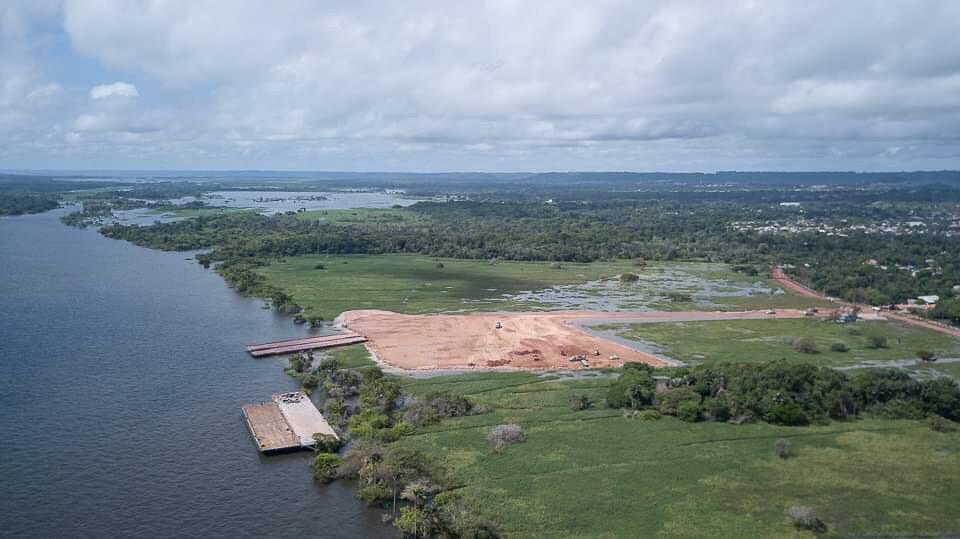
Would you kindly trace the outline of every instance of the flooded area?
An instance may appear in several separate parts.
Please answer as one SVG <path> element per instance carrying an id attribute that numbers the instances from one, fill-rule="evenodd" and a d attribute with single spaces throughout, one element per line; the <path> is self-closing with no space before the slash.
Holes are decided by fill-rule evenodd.
<path id="1" fill-rule="evenodd" d="M 270 215 L 288 212 L 308 211 L 326 209 L 385 208 L 396 206 L 407 206 L 417 203 L 416 199 L 403 198 L 401 193 L 375 192 L 314 192 L 292 191 L 215 191 L 207 193 L 200 197 L 184 197 L 168 201 L 179 206 L 202 200 L 213 212 L 216 207 L 255 211 Z M 160 211 L 148 208 L 140 208 L 131 210 L 114 211 L 113 221 L 128 225 L 148 225 L 178 221 L 187 218 L 171 211 Z"/>
<path id="2" fill-rule="evenodd" d="M 275 214 L 290 211 L 307 211 L 327 209 L 388 208 L 395 206 L 410 206 L 418 201 L 414 199 L 401 198 L 402 194 L 383 192 L 313 192 L 291 191 L 214 191 L 203 195 L 202 200 L 210 206 L 217 206 L 246 209 L 255 209 L 267 214 Z"/>
<path id="3" fill-rule="evenodd" d="M 768 287 L 764 282 L 731 272 L 725 264 L 699 263 L 674 263 L 667 265 L 650 266 L 638 272 L 639 281 L 624 284 L 615 277 L 578 284 L 553 286 L 542 290 L 503 295 L 499 300 L 523 306 L 553 310 L 641 311 L 668 310 L 673 303 L 670 293 L 689 295 L 692 301 L 680 303 L 687 309 L 692 303 L 697 308 L 706 309 L 719 307 L 713 299 L 722 298 L 782 294 L 782 290 Z"/>

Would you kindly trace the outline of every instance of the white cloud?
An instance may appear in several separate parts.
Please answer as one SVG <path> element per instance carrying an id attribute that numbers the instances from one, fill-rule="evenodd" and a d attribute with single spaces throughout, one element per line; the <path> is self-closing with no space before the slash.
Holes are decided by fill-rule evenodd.
<path id="1" fill-rule="evenodd" d="M 51 92 L 78 97 L 69 109 L 47 119 L 103 141 L 96 150 L 109 157 L 112 143 L 133 145 L 149 137 L 149 155 L 203 155 L 222 167 L 374 168 L 679 169 L 704 168 L 870 168 L 872 156 L 904 160 L 904 168 L 917 168 L 937 157 L 956 159 L 960 125 L 960 52 L 953 39 L 960 22 L 960 3 L 931 0 L 875 2 L 855 0 L 677 2 L 613 0 L 586 3 L 573 0 L 378 3 L 307 0 L 272 1 L 184 0 L 63 0 L 61 13 L 46 14 L 62 25 L 73 53 L 102 66 L 107 76 L 135 80 L 144 94 L 127 82 Z M 22 101 L 49 83 L 36 66 L 26 70 L 19 61 L 0 84 L 0 124 L 29 125 L 32 114 Z M 890 147 L 918 148 L 891 154 Z"/>
<path id="2" fill-rule="evenodd" d="M 115 82 L 111 84 L 94 86 L 90 91 L 89 95 L 91 99 L 103 99 L 113 97 L 139 97 L 138 89 L 133 85 L 125 82 Z"/>

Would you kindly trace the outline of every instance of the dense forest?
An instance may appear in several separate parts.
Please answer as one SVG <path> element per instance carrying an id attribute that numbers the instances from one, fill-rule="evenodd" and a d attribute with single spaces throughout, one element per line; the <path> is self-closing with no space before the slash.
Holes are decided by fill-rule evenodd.
<path id="1" fill-rule="evenodd" d="M 165 250 L 211 250 L 201 261 L 221 263 L 228 276 L 255 287 L 246 271 L 273 258 L 309 254 L 356 254 L 413 253 L 439 257 L 586 262 L 604 259 L 687 260 L 720 261 L 761 270 L 775 263 L 786 263 L 795 277 L 830 295 L 879 305 L 933 293 L 949 299 L 960 280 L 960 238 L 948 232 L 956 205 L 942 200 L 956 199 L 958 192 L 951 189 L 935 203 L 921 202 L 944 188 L 938 186 L 927 191 L 917 189 L 871 192 L 790 193 L 791 199 L 807 197 L 803 212 L 776 203 L 786 197 L 783 191 L 751 191 L 746 194 L 690 192 L 648 193 L 615 201 L 606 196 L 554 202 L 508 201 L 497 199 L 450 202 L 423 202 L 347 222 L 307 218 L 301 215 L 226 214 L 146 227 L 111 225 L 101 229 L 106 236 Z M 766 222 L 810 221 L 862 226 L 843 234 L 804 231 L 776 234 L 736 228 L 730 224 L 755 221 L 760 214 Z M 929 224 L 924 235 L 878 233 L 865 229 L 870 223 L 922 218 Z"/>
<path id="2" fill-rule="evenodd" d="M 90 190 L 116 184 L 111 182 L 93 181 L 86 181 L 70 177 L 64 178 L 49 176 L 4 174 L 0 173 L 0 215 L 19 215 L 45 212 L 57 208 L 65 193 L 80 190 Z"/>

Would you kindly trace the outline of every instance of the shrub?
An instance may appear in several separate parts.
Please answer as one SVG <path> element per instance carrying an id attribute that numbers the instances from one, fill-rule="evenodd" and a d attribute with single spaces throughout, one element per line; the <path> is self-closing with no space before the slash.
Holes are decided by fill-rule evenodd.
<path id="1" fill-rule="evenodd" d="M 690 422 L 695 422 L 701 420 L 701 409 L 698 402 L 691 400 L 687 400 L 678 404 L 677 409 L 677 417 L 683 421 Z"/>
<path id="2" fill-rule="evenodd" d="M 437 262 L 435 265 L 435 267 L 439 269 L 443 269 L 445 267 L 443 262 Z"/>
<path id="3" fill-rule="evenodd" d="M 883 417 L 890 419 L 905 419 L 916 420 L 923 419 L 926 415 L 919 403 L 903 399 L 897 398 L 881 404 L 876 405 L 873 409 L 874 412 Z"/>
<path id="4" fill-rule="evenodd" d="M 782 459 L 786 459 L 790 456 L 791 446 L 790 441 L 782 438 L 775 440 L 774 447 L 774 451 L 777 457 Z"/>
<path id="5" fill-rule="evenodd" d="M 870 335 L 866 339 L 865 347 L 869 349 L 879 349 L 887 347 L 887 342 L 886 337 L 874 335 Z"/>
<path id="6" fill-rule="evenodd" d="M 813 508 L 806 506 L 791 506 L 785 510 L 785 513 L 793 525 L 799 529 L 814 531 L 816 533 L 821 533 L 826 531 L 826 527 L 817 516 Z"/>
<path id="7" fill-rule="evenodd" d="M 337 470 L 343 461 L 335 454 L 331 453 L 321 452 L 316 455 L 313 460 L 312 467 L 314 478 L 325 483 L 329 482 L 336 478 Z"/>
<path id="8" fill-rule="evenodd" d="M 623 272 L 625 273 L 621 273 L 619 278 L 622 283 L 628 283 L 635 282 L 639 280 L 639 276 L 636 274 L 628 272 Z"/>
<path id="9" fill-rule="evenodd" d="M 582 395 L 578 395 L 571 397 L 570 402 L 570 406 L 573 411 L 577 411 L 589 409 L 593 405 L 588 395 L 584 394 Z"/>
<path id="10" fill-rule="evenodd" d="M 507 446 L 525 441 L 527 437 L 526 433 L 519 425 L 513 424 L 502 424 L 492 428 L 488 435 L 487 439 L 490 444 L 492 449 L 499 452 L 503 450 Z"/>
<path id="11" fill-rule="evenodd" d="M 848 334 L 852 336 L 858 336 L 862 335 L 862 330 L 859 328 L 849 328 L 847 331 Z"/>
<path id="12" fill-rule="evenodd" d="M 374 439 L 384 443 L 389 443 L 397 441 L 400 437 L 400 434 L 393 428 L 383 428 L 374 431 L 373 434 Z"/>
<path id="13" fill-rule="evenodd" d="M 807 425 L 810 421 L 801 407 L 796 402 L 789 401 L 775 405 L 769 412 L 765 418 L 769 422 L 782 425 L 793 426 Z"/>
<path id="14" fill-rule="evenodd" d="M 316 270 L 325 270 L 326 268 L 325 264 L 321 263 L 319 263 L 314 266 L 315 271 Z"/>
<path id="15" fill-rule="evenodd" d="M 680 303 L 687 303 L 693 301 L 692 295 L 684 293 L 676 292 L 669 292 L 666 296 L 671 302 Z"/>
<path id="16" fill-rule="evenodd" d="M 337 437 L 320 433 L 316 433 L 313 437 L 314 443 L 314 447 L 318 452 L 325 453 L 334 453 L 342 447 L 343 443 Z"/>
<path id="17" fill-rule="evenodd" d="M 960 421 L 960 386 L 950 378 L 943 377 L 924 383 L 925 403 L 928 411 L 955 421 Z"/>
<path id="18" fill-rule="evenodd" d="M 357 498 L 362 502 L 369 506 L 374 506 L 382 501 L 391 499 L 393 492 L 389 489 L 375 484 L 371 484 L 360 488 L 357 492 Z"/>
<path id="19" fill-rule="evenodd" d="M 729 405 L 722 400 L 714 399 L 710 399 L 705 402 L 704 409 L 713 421 L 724 422 L 730 419 L 731 414 Z"/>
<path id="20" fill-rule="evenodd" d="M 658 395 L 658 408 L 661 413 L 668 415 L 679 415 L 679 406 L 684 402 L 693 402 L 699 409 L 699 405 L 701 398 L 700 394 L 689 388 L 674 388 Z"/>
<path id="21" fill-rule="evenodd" d="M 952 432 L 956 430 L 955 424 L 951 421 L 943 417 L 936 415 L 932 415 L 928 420 L 929 427 L 935 432 L 946 433 Z"/>
<path id="22" fill-rule="evenodd" d="M 797 339 L 793 342 L 793 346 L 796 351 L 803 353 L 810 354 L 814 354 L 818 353 L 817 346 L 815 340 L 809 337 L 804 337 Z"/>
<path id="23" fill-rule="evenodd" d="M 640 364 L 628 363 L 622 370 L 622 374 L 607 392 L 607 404 L 612 408 L 638 408 L 652 403 L 655 394 L 656 382 L 652 376 L 652 369 L 648 366 Z"/>
<path id="24" fill-rule="evenodd" d="M 415 430 L 413 426 L 403 421 L 399 421 L 394 425 L 393 430 L 397 436 L 408 436 L 414 434 Z"/>
<path id="25" fill-rule="evenodd" d="M 475 405 L 465 397 L 447 392 L 438 392 L 426 395 L 423 400 L 412 402 L 404 407 L 403 420 L 414 426 L 422 426 L 438 422 L 441 418 L 472 415 L 484 412 L 484 408 Z"/>
<path id="26" fill-rule="evenodd" d="M 845 343 L 841 342 L 838 342 L 831 345 L 831 351 L 844 353 L 849 351 L 849 347 Z"/>
<path id="27" fill-rule="evenodd" d="M 338 399 L 328 398 L 324 404 L 323 414 L 326 419 L 335 425 L 342 426 L 344 419 L 344 413 L 345 411 L 343 401 Z"/>
<path id="28" fill-rule="evenodd" d="M 936 356 L 933 352 L 926 350 L 920 350 L 916 352 L 917 357 L 922 361 L 927 362 L 936 361 Z"/>
<path id="29" fill-rule="evenodd" d="M 649 421 L 653 421 L 658 420 L 662 417 L 660 413 L 656 410 L 652 409 L 648 409 L 637 412 L 637 416 L 640 420 Z"/>
<path id="30" fill-rule="evenodd" d="M 786 336 L 782 338 L 783 343 L 788 346 L 793 346 L 794 343 L 796 339 L 792 336 Z"/>

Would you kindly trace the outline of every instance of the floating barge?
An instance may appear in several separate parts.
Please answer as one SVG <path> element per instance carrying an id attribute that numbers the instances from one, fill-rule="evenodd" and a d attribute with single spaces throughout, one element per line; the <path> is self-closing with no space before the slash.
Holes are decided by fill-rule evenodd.
<path id="1" fill-rule="evenodd" d="M 307 396 L 299 391 L 273 395 L 271 402 L 245 405 L 241 408 L 248 427 L 261 453 L 273 453 L 314 447 L 314 435 L 323 434 L 339 439 L 337 434 Z"/>
<path id="2" fill-rule="evenodd" d="M 349 332 L 341 334 L 312 337 L 252 345 L 245 348 L 252 357 L 262 357 L 274 355 L 287 354 L 308 350 L 325 349 L 362 343 L 367 341 L 366 337 L 356 333 Z"/>

